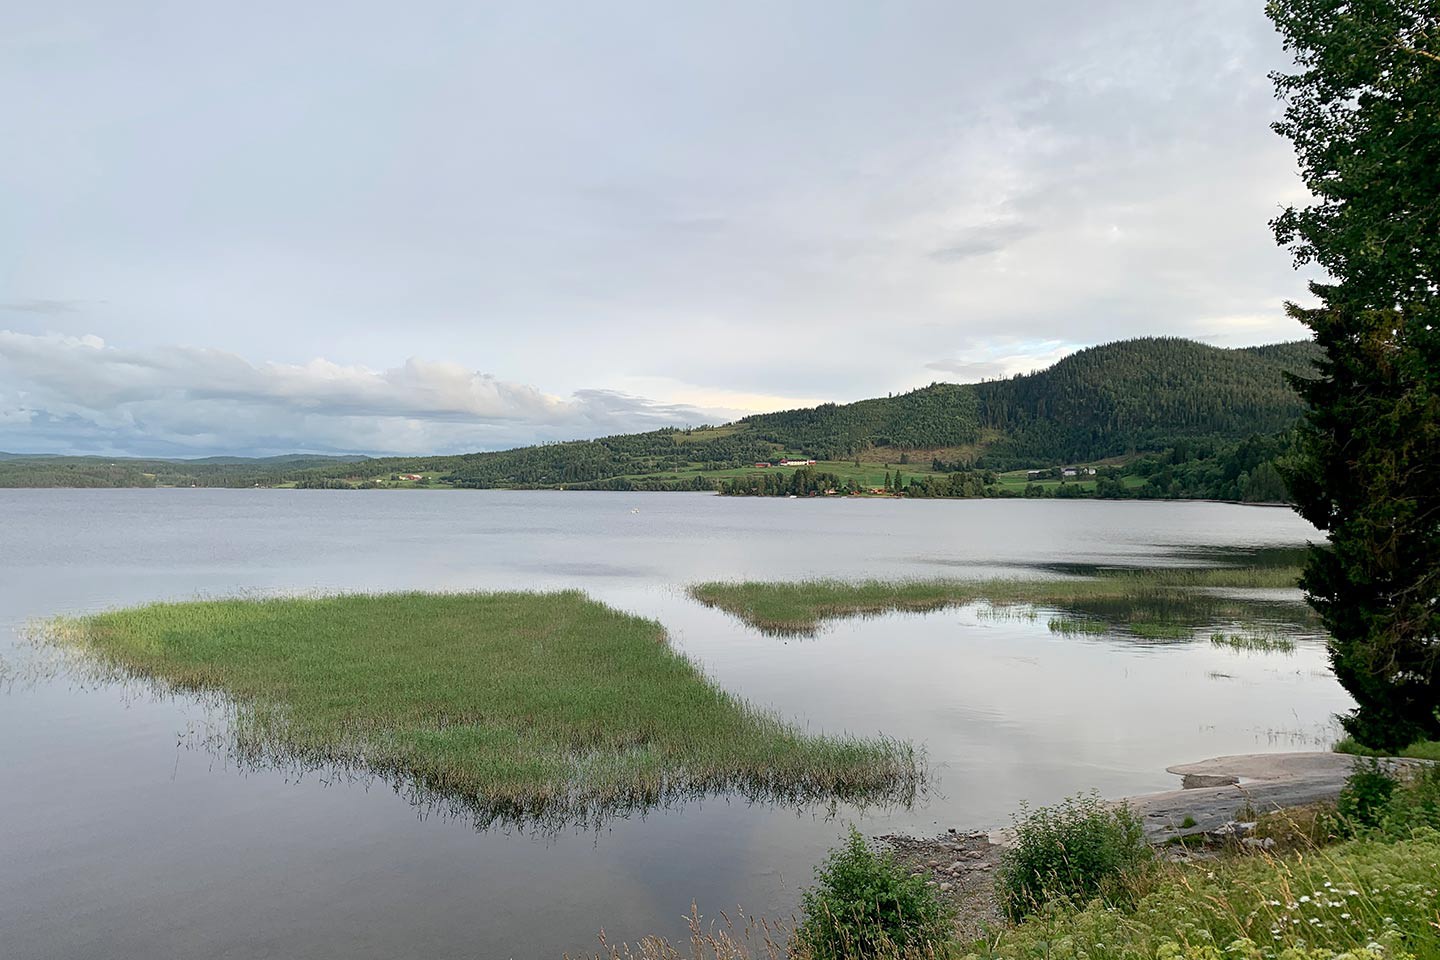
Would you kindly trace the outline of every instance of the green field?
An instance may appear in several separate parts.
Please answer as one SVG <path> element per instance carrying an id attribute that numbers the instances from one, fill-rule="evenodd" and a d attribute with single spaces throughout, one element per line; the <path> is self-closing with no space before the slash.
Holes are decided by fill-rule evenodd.
<path id="1" fill-rule="evenodd" d="M 889 739 L 812 736 L 716 687 L 670 645 L 658 623 L 621 613 L 573 591 L 556 593 L 350 595 L 303 599 L 238 599 L 162 604 L 53 621 L 44 637 L 82 652 L 103 672 L 147 679 L 166 689 L 215 693 L 233 711 L 233 745 L 244 761 L 331 765 L 370 772 L 465 806 L 484 822 L 495 818 L 575 820 L 717 790 L 781 799 L 907 800 L 920 782 L 916 757 L 910 746 Z"/>
<path id="2" fill-rule="evenodd" d="M 928 462 L 915 465 L 862 461 L 858 467 L 853 460 L 819 461 L 810 468 L 817 472 L 836 474 L 843 481 L 854 479 L 858 485 L 867 488 L 878 488 L 884 485 L 887 473 L 898 471 L 908 480 L 916 477 L 937 475 Z M 698 475 L 713 480 L 730 479 L 768 474 L 790 475 L 798 468 L 775 466 L 767 468 L 748 467 L 717 470 L 709 470 L 696 463 L 687 468 L 665 472 L 627 475 L 627 479 L 641 479 L 688 480 Z"/>
<path id="3" fill-rule="evenodd" d="M 902 611 L 925 611 L 983 601 L 999 605 L 1046 606 L 1064 610 L 1095 623 L 1120 628 L 1136 636 L 1153 639 L 1189 638 L 1194 630 L 1218 619 L 1245 620 L 1263 612 L 1268 617 L 1308 623 L 1314 614 L 1300 605 L 1265 605 L 1227 598 L 1208 590 L 1231 588 L 1295 588 L 1299 568 L 1269 566 L 1236 568 L 1183 568 L 1137 571 L 1113 571 L 1086 578 L 1036 580 L 1002 579 L 983 581 L 932 580 L 866 581 L 811 580 L 795 582 L 709 582 L 690 586 L 690 595 L 704 604 L 724 610 L 757 629 L 776 634 L 814 634 L 825 620 Z M 1096 633 L 1099 629 L 1058 617 L 1056 633 Z"/>

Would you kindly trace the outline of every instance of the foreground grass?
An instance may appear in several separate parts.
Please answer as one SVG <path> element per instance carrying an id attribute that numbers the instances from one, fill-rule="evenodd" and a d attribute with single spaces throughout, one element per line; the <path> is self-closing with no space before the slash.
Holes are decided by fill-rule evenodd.
<path id="1" fill-rule="evenodd" d="M 46 636 L 83 652 L 108 671 L 152 680 L 168 689 L 218 693 L 231 708 L 234 745 L 243 758 L 341 766 L 372 772 L 469 805 L 482 817 L 585 817 L 713 790 L 783 798 L 909 799 L 919 782 L 913 749 L 892 740 L 811 736 L 715 687 L 669 645 L 658 623 L 618 612 L 572 591 L 559 593 L 403 594 L 166 603 L 52 622 Z"/>
<path id="2" fill-rule="evenodd" d="M 1440 834 L 1424 830 L 1403 841 L 1361 840 L 1283 858 L 1252 856 L 1207 863 L 1168 866 L 1139 886 L 1135 905 L 1120 910 L 1096 902 L 1084 907 L 1065 906 L 1036 916 L 973 948 L 969 956 L 978 960 L 1028 960 L 1032 958 L 1107 960 L 1197 960 L 1283 958 L 1290 960 L 1440 958 Z"/>
<path id="3" fill-rule="evenodd" d="M 1424 830 L 1402 841 L 1359 840 L 1288 856 L 1239 855 L 1212 861 L 1166 865 L 1134 882 L 1133 900 L 1124 906 L 1058 904 L 1019 924 L 1000 928 L 985 940 L 965 946 L 956 942 L 909 951 L 879 949 L 874 960 L 1434 960 L 1440 956 L 1440 834 Z M 805 946 L 790 940 L 791 924 L 747 920 L 709 924 L 694 916 L 690 943 L 683 949 L 655 937 L 633 945 L 607 946 L 601 957 L 612 960 L 814 960 Z"/>
<path id="4" fill-rule="evenodd" d="M 1246 568 L 1187 568 L 1107 572 L 1093 577 L 1058 580 L 999 579 L 984 581 L 922 580 L 848 582 L 836 580 L 813 580 L 794 582 L 712 582 L 693 585 L 689 591 L 696 600 L 731 613 L 755 628 L 778 634 L 813 634 L 825 620 L 902 611 L 926 611 L 981 601 L 1002 604 L 1053 605 L 1125 625 L 1138 636 L 1155 639 L 1189 637 L 1191 629 L 1216 616 L 1246 614 L 1255 604 L 1229 600 L 1204 591 L 1231 588 L 1294 588 L 1300 571 L 1293 567 L 1250 567 Z M 1311 615 L 1297 606 L 1288 615 L 1303 619 Z M 1091 632 L 1064 623 L 1058 632 Z"/>

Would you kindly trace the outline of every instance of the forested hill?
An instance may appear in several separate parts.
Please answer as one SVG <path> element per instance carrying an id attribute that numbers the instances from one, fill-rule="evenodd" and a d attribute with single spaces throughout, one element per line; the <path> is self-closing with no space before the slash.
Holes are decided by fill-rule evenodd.
<path id="1" fill-rule="evenodd" d="M 1041 372 L 971 385 L 936 384 L 896 396 L 751 416 L 727 425 L 677 429 L 466 455 L 348 460 L 231 460 L 106 463 L 103 469 L 83 458 L 25 458 L 0 461 L 0 486 L 59 485 L 128 485 L 171 482 L 234 486 L 285 482 L 319 486 L 403 480 L 406 473 L 424 474 L 424 481 L 479 487 L 584 486 L 674 487 L 677 473 L 696 488 L 709 488 L 711 476 L 792 455 L 824 461 L 938 461 L 999 470 L 1121 457 L 1196 443 L 1231 444 L 1255 435 L 1273 435 L 1294 426 L 1302 406 L 1284 378 L 1287 371 L 1307 375 L 1318 353 L 1309 341 L 1227 350 L 1177 338 L 1146 338 L 1118 342 L 1082 350 Z"/>
<path id="2" fill-rule="evenodd" d="M 1153 338 L 1120 342 L 1079 351 L 1038 374 L 977 385 L 981 422 L 1004 436 L 987 449 L 992 458 L 1072 460 L 1095 459 L 1166 447 L 1178 439 L 1238 439 L 1251 434 L 1270 434 L 1291 428 L 1302 412 L 1302 404 L 1286 380 L 1286 372 L 1308 375 L 1319 353 L 1310 340 L 1228 350 L 1177 338 Z"/>
<path id="3" fill-rule="evenodd" d="M 975 446 L 977 459 L 1050 462 L 1097 459 L 1162 448 L 1181 438 L 1230 440 L 1289 429 L 1301 414 L 1301 403 L 1284 378 L 1284 372 L 1307 374 L 1318 352 L 1308 341 L 1227 350 L 1177 338 L 1144 338 L 1102 345 L 1077 352 L 1041 372 L 971 385 L 936 384 L 900 396 L 754 416 L 738 422 L 757 437 L 823 459 L 841 459 L 875 446 L 923 449 Z"/>

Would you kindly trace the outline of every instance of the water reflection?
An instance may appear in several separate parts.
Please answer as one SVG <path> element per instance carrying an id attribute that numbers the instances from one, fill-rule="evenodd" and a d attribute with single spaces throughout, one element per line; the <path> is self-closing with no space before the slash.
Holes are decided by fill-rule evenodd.
<path id="1" fill-rule="evenodd" d="M 895 735 L 927 751 L 928 786 L 907 806 L 755 803 L 724 793 L 550 832 L 505 822 L 484 829 L 390 783 L 329 770 L 241 769 L 204 736 L 214 715 L 188 697 L 160 698 L 65 679 L 18 685 L 0 700 L 0 929 L 5 957 L 143 960 L 158 956 L 273 956 L 378 960 L 402 956 L 556 957 L 593 948 L 602 926 L 614 942 L 656 933 L 683 942 L 690 903 L 782 917 L 795 909 L 813 867 L 852 821 L 869 835 L 1003 825 L 1022 801 L 1043 804 L 1091 787 L 1113 797 L 1173 787 L 1164 766 L 1221 754 L 1322 747 L 1328 718 L 1351 704 L 1326 670 L 1322 644 L 1300 637 L 1291 656 L 1215 647 L 1202 627 L 1193 641 L 1147 642 L 1123 630 L 1070 636 L 1049 630 L 1049 619 L 1084 614 L 1041 604 L 1031 619 L 982 616 L 982 605 L 827 622 L 818 642 L 770 638 L 686 597 L 684 584 L 715 579 L 1047 576 L 1056 557 L 1113 569 L 1210 562 L 1169 545 L 1259 548 L 1301 543 L 1318 535 L 1289 511 L 1197 503 L 948 501 L 756 501 L 689 495 L 188 491 L 0 491 L 0 657 L 16 652 L 12 629 L 29 618 L 200 596 L 409 589 L 581 589 L 608 605 L 662 622 L 674 643 L 723 688 L 815 732 Z"/>

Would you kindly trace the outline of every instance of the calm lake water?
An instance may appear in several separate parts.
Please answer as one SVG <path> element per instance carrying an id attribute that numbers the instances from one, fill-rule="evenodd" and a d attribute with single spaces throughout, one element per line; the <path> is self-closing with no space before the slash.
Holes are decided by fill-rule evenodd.
<path id="1" fill-rule="evenodd" d="M 788 916 L 814 864 L 853 821 L 869 834 L 1002 824 L 1021 802 L 1048 803 L 1092 786 L 1112 797 L 1175 787 L 1166 765 L 1229 753 L 1320 748 L 1332 732 L 1328 718 L 1351 704 L 1328 672 L 1319 640 L 1303 640 L 1293 655 L 1236 654 L 1201 640 L 1160 644 L 1112 636 L 1058 636 L 1046 619 L 993 615 L 983 607 L 835 622 L 810 639 L 769 638 L 687 598 L 683 586 L 702 579 L 1027 576 L 1052 565 L 1158 566 L 1192 563 L 1211 554 L 1300 545 L 1317 533 L 1287 509 L 1200 503 L 724 499 L 702 494 L 157 490 L 39 491 L 0 491 L 0 651 L 13 676 L 0 684 L 0 956 L 21 958 L 554 958 L 595 948 L 602 927 L 612 942 L 654 933 L 680 938 L 688 907 Z M 815 730 L 889 733 L 925 746 L 933 782 L 928 795 L 908 811 L 778 806 L 717 797 L 556 834 L 516 826 L 479 831 L 473 824 L 419 810 L 385 784 L 235 767 L 201 742 L 209 713 L 197 702 L 28 672 L 36 654 L 20 637 L 27 619 L 154 600 L 249 592 L 574 587 L 620 608 L 654 618 L 721 685 Z"/>

